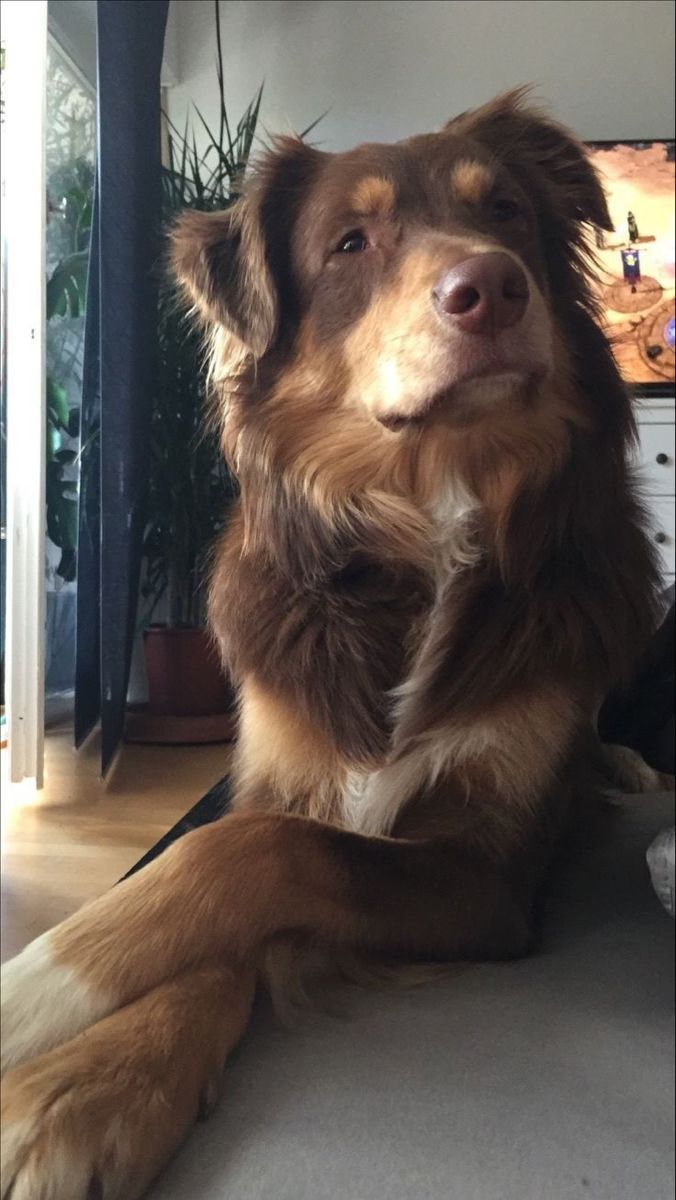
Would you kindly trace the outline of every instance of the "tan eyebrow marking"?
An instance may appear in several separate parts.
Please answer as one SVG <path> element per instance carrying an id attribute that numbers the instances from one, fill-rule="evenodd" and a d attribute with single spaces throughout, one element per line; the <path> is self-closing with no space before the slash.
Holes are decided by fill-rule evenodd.
<path id="1" fill-rule="evenodd" d="M 365 213 L 365 215 L 386 216 L 390 214 L 394 207 L 395 201 L 394 187 L 390 181 L 380 176 L 368 176 L 359 181 L 351 198 L 351 204 L 355 212 Z"/>
<path id="2" fill-rule="evenodd" d="M 488 194 L 494 183 L 495 176 L 493 171 L 484 164 L 469 160 L 462 160 L 453 167 L 451 174 L 451 187 L 460 201 L 471 204 L 477 204 Z"/>

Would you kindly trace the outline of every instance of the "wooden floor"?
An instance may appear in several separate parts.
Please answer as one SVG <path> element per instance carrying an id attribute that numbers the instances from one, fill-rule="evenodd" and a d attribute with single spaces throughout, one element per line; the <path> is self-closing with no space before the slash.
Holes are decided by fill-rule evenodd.
<path id="1" fill-rule="evenodd" d="M 100 748 L 96 734 L 79 753 L 73 749 L 71 728 L 65 727 L 47 733 L 44 789 L 39 793 L 7 782 L 3 776 L 2 831 L 1 951 L 3 960 L 18 952 L 27 942 L 115 883 L 227 770 L 230 751 L 227 745 L 184 747 L 125 745 L 109 780 L 104 784 L 99 777 Z"/>

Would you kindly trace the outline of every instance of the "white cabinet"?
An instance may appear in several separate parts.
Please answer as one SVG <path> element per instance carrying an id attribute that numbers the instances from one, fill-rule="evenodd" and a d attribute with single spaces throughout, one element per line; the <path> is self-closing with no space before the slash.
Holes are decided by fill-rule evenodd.
<path id="1" fill-rule="evenodd" d="M 676 435 L 674 398 L 637 401 L 636 409 L 639 437 L 636 461 L 638 475 L 649 510 L 651 532 L 659 546 L 667 582 L 673 582 L 676 568 L 675 495 L 676 469 Z"/>

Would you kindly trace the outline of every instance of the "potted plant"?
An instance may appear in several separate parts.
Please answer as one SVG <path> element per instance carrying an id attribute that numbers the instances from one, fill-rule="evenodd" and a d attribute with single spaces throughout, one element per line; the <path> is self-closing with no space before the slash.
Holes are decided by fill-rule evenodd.
<path id="1" fill-rule="evenodd" d="M 232 695 L 205 628 L 204 581 L 209 551 L 224 522 L 237 488 L 223 461 L 216 432 L 205 421 L 205 386 L 202 337 L 178 301 L 171 280 L 161 279 L 158 328 L 159 343 L 158 389 L 152 418 L 148 510 L 143 546 L 144 568 L 142 595 L 148 603 L 143 639 L 151 715 L 201 718 L 229 710 Z M 199 155 L 195 140 L 169 126 L 168 163 L 163 169 L 163 221 L 168 230 L 180 211 L 189 207 L 207 211 L 222 210 L 235 201 L 253 141 L 261 99 L 260 90 L 232 134 L 225 109 L 219 35 L 218 72 L 221 108 L 218 136 L 213 135 L 200 115 L 210 141 Z"/>
<path id="2" fill-rule="evenodd" d="M 224 463 L 215 432 L 204 423 L 205 391 L 202 338 L 177 304 L 168 285 L 163 282 L 160 301 L 159 338 L 160 361 L 158 394 L 152 417 L 148 509 L 143 547 L 144 567 L 142 595 L 148 603 L 143 637 L 150 710 L 154 716 L 202 717 L 225 712 L 231 707 L 231 692 L 205 628 L 205 604 L 204 583 L 210 547 L 225 522 L 230 505 L 236 493 L 236 486 Z"/>
<path id="3" fill-rule="evenodd" d="M 161 278 L 159 312 L 159 380 L 152 421 L 148 513 L 143 545 L 144 571 L 141 593 L 147 604 L 144 625 L 144 654 L 148 681 L 150 717 L 182 718 L 174 722 L 177 740 L 185 740 L 186 719 L 206 719 L 231 707 L 233 697 L 205 628 L 205 574 L 213 541 L 225 524 L 237 487 L 223 460 L 217 433 L 205 420 L 205 380 L 203 339 L 177 298 L 171 279 Z M 212 130 L 196 106 L 194 111 L 207 137 L 199 149 L 187 123 L 182 134 L 167 120 L 166 162 L 162 169 L 163 221 L 167 233 L 182 210 L 221 211 L 237 200 L 255 136 L 262 95 L 262 86 L 234 128 L 226 111 L 219 4 L 215 1 L 218 88 L 220 102 L 217 133 Z M 194 737 L 200 737 L 198 723 L 193 724 Z M 300 135 L 306 136 L 317 121 Z"/>

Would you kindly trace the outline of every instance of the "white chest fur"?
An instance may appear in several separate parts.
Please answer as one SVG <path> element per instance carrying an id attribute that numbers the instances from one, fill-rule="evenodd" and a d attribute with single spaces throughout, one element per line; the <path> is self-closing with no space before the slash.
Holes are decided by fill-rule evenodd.
<path id="1" fill-rule="evenodd" d="M 345 784 L 343 802 L 345 824 L 355 831 L 374 836 L 389 834 L 399 811 L 408 799 L 438 775 L 448 757 L 449 747 L 448 731 L 430 739 L 400 755 L 398 732 L 410 709 L 419 703 L 435 665 L 431 651 L 436 615 L 455 571 L 476 561 L 480 551 L 474 536 L 478 503 L 464 490 L 447 487 L 430 509 L 433 527 L 436 598 L 409 677 L 392 694 L 392 706 L 395 719 L 392 740 L 397 755 L 379 769 L 369 772 L 352 771 Z"/>

